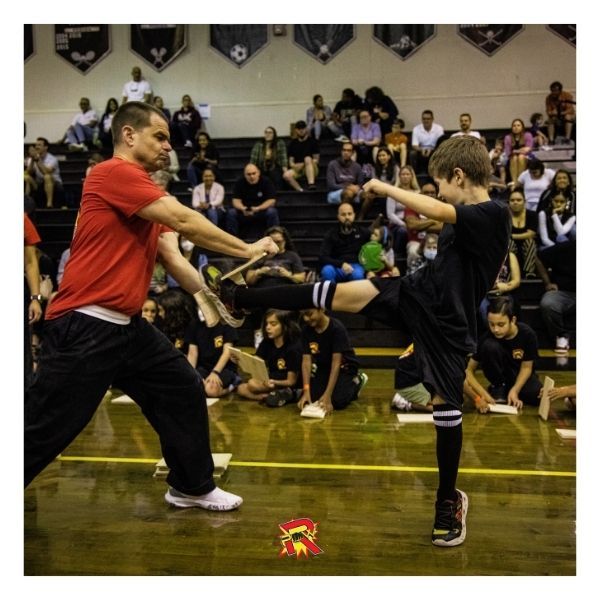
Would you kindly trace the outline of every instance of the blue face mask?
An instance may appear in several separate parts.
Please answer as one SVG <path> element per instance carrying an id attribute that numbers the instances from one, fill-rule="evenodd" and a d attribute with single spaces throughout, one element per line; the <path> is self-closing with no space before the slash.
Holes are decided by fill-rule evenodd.
<path id="1" fill-rule="evenodd" d="M 423 250 L 423 254 L 426 259 L 431 261 L 434 260 L 437 255 L 437 248 L 426 248 Z"/>

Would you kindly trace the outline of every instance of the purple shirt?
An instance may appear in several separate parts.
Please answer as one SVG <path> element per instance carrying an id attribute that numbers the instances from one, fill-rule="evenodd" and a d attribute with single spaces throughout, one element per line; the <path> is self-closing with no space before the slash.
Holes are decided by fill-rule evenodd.
<path id="1" fill-rule="evenodd" d="M 367 129 L 363 128 L 360 124 L 354 124 L 352 128 L 351 137 L 352 141 L 356 140 L 361 139 L 366 142 L 370 142 L 377 138 L 382 139 L 381 129 L 378 123 L 374 123 L 372 122 Z"/>

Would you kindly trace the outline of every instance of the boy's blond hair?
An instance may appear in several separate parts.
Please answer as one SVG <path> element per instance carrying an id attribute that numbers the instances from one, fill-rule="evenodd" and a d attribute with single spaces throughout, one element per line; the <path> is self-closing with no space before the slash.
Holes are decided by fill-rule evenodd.
<path id="1" fill-rule="evenodd" d="M 441 143 L 432 155 L 429 164 L 429 174 L 433 177 L 438 177 L 450 181 L 455 168 L 460 168 L 472 183 L 477 186 L 487 187 L 489 181 L 490 169 L 489 155 L 485 146 L 481 141 L 472 136 L 459 136 L 448 139 Z"/>

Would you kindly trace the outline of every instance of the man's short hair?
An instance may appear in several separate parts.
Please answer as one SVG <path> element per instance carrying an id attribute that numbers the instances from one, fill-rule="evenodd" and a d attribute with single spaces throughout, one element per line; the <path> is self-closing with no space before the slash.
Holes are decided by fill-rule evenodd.
<path id="1" fill-rule="evenodd" d="M 140 130 L 150 125 L 150 119 L 152 114 L 156 115 L 166 122 L 165 116 L 160 110 L 149 104 L 137 101 L 123 103 L 117 110 L 112 121 L 111 128 L 114 144 L 121 143 L 122 128 L 127 125 L 131 126 L 135 130 Z"/>
<path id="2" fill-rule="evenodd" d="M 552 91 L 553 88 L 558 88 L 559 92 L 563 90 L 563 86 L 561 82 L 557 81 L 555 81 L 550 84 L 550 90 Z"/>
<path id="3" fill-rule="evenodd" d="M 429 174 L 433 177 L 438 177 L 450 181 L 456 168 L 460 168 L 474 185 L 487 187 L 490 173 L 490 164 L 487 149 L 478 139 L 472 136 L 457 136 L 448 139 L 441 143 L 432 155 L 429 164 Z"/>
<path id="4" fill-rule="evenodd" d="M 37 136 L 36 141 L 42 141 L 45 147 L 49 147 L 50 144 L 47 138 L 43 137 L 38 137 Z"/>
<path id="5" fill-rule="evenodd" d="M 433 111 L 429 109 L 427 109 L 423 111 L 421 116 L 423 117 L 424 116 L 428 114 L 429 115 L 433 118 Z"/>
<path id="6" fill-rule="evenodd" d="M 471 120 L 472 119 L 470 114 L 468 113 L 463 113 L 461 114 L 460 114 L 459 118 L 466 117 L 467 117 Z"/>
<path id="7" fill-rule="evenodd" d="M 295 128 L 298 129 L 303 129 L 307 127 L 307 123 L 305 121 L 301 120 L 300 120 L 295 123 Z"/>

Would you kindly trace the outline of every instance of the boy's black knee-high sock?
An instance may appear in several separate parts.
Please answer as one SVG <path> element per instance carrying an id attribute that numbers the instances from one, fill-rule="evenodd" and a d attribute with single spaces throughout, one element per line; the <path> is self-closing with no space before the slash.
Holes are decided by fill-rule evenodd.
<path id="1" fill-rule="evenodd" d="M 265 288 L 250 288 L 238 287 L 235 291 L 234 303 L 236 309 L 251 308 L 277 308 L 287 310 L 298 310 L 310 308 L 322 308 L 331 309 L 336 283 L 329 281 L 325 281 L 312 284 L 306 284 L 277 286 Z"/>
<path id="2" fill-rule="evenodd" d="M 433 417 L 437 435 L 436 450 L 439 474 L 439 485 L 437 493 L 437 500 L 441 501 L 449 499 L 456 500 L 456 485 L 462 445 L 462 412 L 449 405 L 433 405 Z"/>

